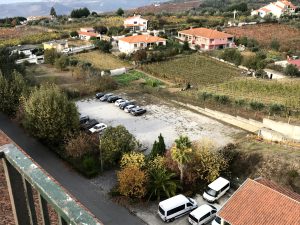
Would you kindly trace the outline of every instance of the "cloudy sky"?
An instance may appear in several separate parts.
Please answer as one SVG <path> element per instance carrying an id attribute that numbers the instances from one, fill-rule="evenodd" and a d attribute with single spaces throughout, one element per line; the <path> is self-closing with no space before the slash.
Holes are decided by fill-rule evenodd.
<path id="1" fill-rule="evenodd" d="M 46 0 L 0 0 L 0 4 L 16 3 L 25 2 L 35 2 L 48 1 Z M 52 1 L 54 0 L 49 0 Z"/>

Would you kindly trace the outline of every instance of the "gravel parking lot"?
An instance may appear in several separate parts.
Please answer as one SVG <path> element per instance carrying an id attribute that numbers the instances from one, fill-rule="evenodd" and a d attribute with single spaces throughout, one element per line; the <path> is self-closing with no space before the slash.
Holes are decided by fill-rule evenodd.
<path id="1" fill-rule="evenodd" d="M 232 141 L 232 136 L 243 131 L 229 126 L 228 126 L 209 118 L 187 110 L 163 104 L 154 104 L 146 105 L 147 113 L 141 116 L 134 117 L 134 116 L 119 109 L 114 103 L 100 102 L 99 100 L 91 99 L 86 99 L 76 102 L 79 112 L 83 115 L 88 115 L 90 118 L 95 119 L 110 126 L 124 125 L 141 143 L 151 149 L 153 143 L 162 132 L 167 147 L 171 147 L 175 140 L 180 135 L 186 135 L 193 141 L 203 138 L 208 138 L 214 140 L 217 146 L 222 146 Z"/>

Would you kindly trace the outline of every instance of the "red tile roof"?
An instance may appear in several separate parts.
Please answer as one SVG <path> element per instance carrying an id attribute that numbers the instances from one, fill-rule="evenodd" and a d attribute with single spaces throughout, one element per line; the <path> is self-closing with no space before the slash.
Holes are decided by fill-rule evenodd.
<path id="1" fill-rule="evenodd" d="M 85 32 L 79 31 L 78 34 L 79 34 L 92 37 L 98 37 L 100 34 L 92 32 Z"/>
<path id="2" fill-rule="evenodd" d="M 266 12 L 270 12 L 272 11 L 268 9 L 263 7 L 264 8 L 259 9 L 265 11 Z"/>
<path id="3" fill-rule="evenodd" d="M 300 59 L 296 59 L 294 60 L 288 60 L 288 63 L 291 64 L 295 65 L 300 71 Z"/>
<path id="4" fill-rule="evenodd" d="M 200 37 L 203 37 L 212 39 L 216 39 L 229 38 L 234 36 L 223 32 L 222 32 L 215 30 L 204 28 L 192 28 L 194 29 L 182 30 L 184 31 L 179 31 L 179 33 L 189 35 Z"/>
<path id="5" fill-rule="evenodd" d="M 295 193 L 292 194 L 287 190 L 269 181 L 261 180 L 255 181 L 248 178 L 245 182 L 226 203 L 218 213 L 219 216 L 232 225 L 300 225 L 300 208 L 299 195 Z"/>
<path id="6" fill-rule="evenodd" d="M 166 41 L 166 39 L 154 36 L 148 35 L 134 35 L 136 36 L 131 36 L 125 37 L 119 40 L 120 41 L 122 41 L 130 43 L 138 43 L 142 42 L 147 43 L 153 43 L 162 41 Z"/>
<path id="7" fill-rule="evenodd" d="M 294 9 L 298 8 L 292 3 L 286 0 L 281 0 L 283 1 L 279 1 L 281 2 L 287 6 L 289 6 Z"/>

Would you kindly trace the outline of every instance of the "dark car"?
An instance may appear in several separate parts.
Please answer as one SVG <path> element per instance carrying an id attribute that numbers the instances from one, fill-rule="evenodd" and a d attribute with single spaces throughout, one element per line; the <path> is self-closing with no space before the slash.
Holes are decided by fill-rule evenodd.
<path id="1" fill-rule="evenodd" d="M 130 113 L 135 116 L 141 115 L 145 113 L 146 113 L 146 109 L 140 108 L 135 108 L 137 109 L 133 109 Z"/>
<path id="2" fill-rule="evenodd" d="M 89 116 L 81 116 L 79 120 L 80 121 L 80 125 L 81 124 L 88 122 L 90 120 Z"/>
<path id="3" fill-rule="evenodd" d="M 113 96 L 113 94 L 111 93 L 110 93 L 103 95 L 100 99 L 100 101 L 105 102 L 103 101 L 107 101 L 109 97 Z"/>
<path id="4" fill-rule="evenodd" d="M 100 123 L 96 120 L 94 119 L 93 119 L 91 120 L 90 120 L 82 124 L 81 123 L 81 128 L 85 130 L 88 130 L 98 124 Z"/>
<path id="5" fill-rule="evenodd" d="M 121 97 L 117 96 L 112 96 L 108 98 L 107 101 L 107 102 L 112 103 L 113 103 L 119 99 L 121 99 Z"/>
<path id="6" fill-rule="evenodd" d="M 126 106 L 134 104 L 134 101 L 128 101 L 126 102 L 125 102 L 119 105 L 119 108 L 123 110 L 124 110 Z"/>
<path id="7" fill-rule="evenodd" d="M 105 95 L 105 93 L 101 92 L 100 93 L 96 93 L 96 99 L 99 99 Z"/>

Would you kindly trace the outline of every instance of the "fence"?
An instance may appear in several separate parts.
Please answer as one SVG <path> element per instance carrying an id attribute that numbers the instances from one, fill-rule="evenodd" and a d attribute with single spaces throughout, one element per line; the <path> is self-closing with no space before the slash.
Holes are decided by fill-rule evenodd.
<path id="1" fill-rule="evenodd" d="M 101 223 L 86 209 L 82 206 L 73 198 L 57 183 L 50 177 L 34 162 L 23 152 L 11 143 L 0 147 L 0 158 L 2 159 L 10 197 L 13 212 L 16 225 L 37 225 L 37 213 L 35 209 L 33 194 L 33 187 L 36 191 L 37 189 L 40 208 L 40 213 L 43 225 L 50 225 L 50 219 L 47 204 L 51 205 L 58 215 L 58 220 L 60 225 L 81 225 L 85 224 L 92 225 L 101 225 Z"/>

